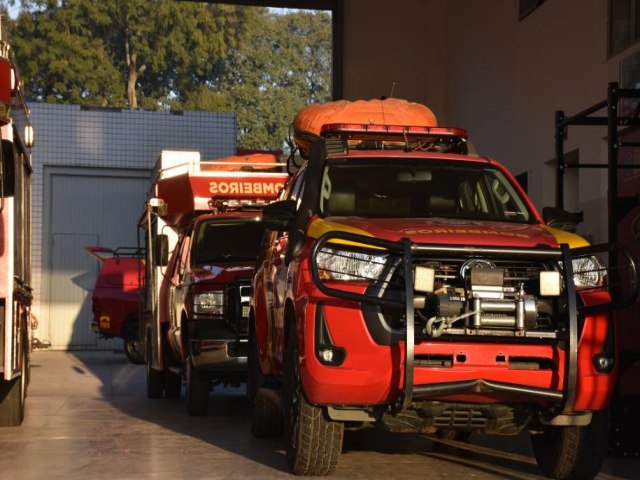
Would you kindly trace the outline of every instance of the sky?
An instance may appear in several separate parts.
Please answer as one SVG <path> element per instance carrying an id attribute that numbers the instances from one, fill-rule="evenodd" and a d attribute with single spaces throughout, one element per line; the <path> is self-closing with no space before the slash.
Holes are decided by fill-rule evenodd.
<path id="1" fill-rule="evenodd" d="M 8 7 L 9 12 L 9 16 L 14 19 L 16 18 L 19 12 L 20 6 L 20 2 L 17 2 L 17 4 L 13 6 Z"/>

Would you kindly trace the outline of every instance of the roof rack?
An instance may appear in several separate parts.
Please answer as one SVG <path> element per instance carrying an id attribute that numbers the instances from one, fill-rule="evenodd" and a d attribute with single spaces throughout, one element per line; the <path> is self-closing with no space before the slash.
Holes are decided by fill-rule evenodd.
<path id="1" fill-rule="evenodd" d="M 330 156 L 347 154 L 349 150 L 386 150 L 427 151 L 449 153 L 467 154 L 469 150 L 467 143 L 468 134 L 465 129 L 452 127 L 436 127 L 345 123 L 325 124 L 321 130 L 321 135 L 327 139 L 327 150 Z"/>

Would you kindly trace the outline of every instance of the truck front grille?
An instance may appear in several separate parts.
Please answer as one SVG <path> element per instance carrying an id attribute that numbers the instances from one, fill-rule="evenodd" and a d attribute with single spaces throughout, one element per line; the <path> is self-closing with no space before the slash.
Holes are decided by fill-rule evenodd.
<path id="1" fill-rule="evenodd" d="M 532 336 L 543 338 L 555 338 L 561 329 L 558 323 L 564 317 L 552 314 L 560 307 L 555 297 L 541 297 L 540 292 L 540 272 L 560 269 L 556 260 L 492 256 L 484 258 L 470 256 L 450 257 L 417 256 L 413 257 L 412 266 L 428 267 L 436 272 L 432 293 L 414 291 L 415 333 L 417 341 L 446 335 L 517 336 L 521 337 Z M 399 264 L 380 286 L 379 294 L 384 298 L 402 302 L 405 296 L 404 268 Z M 501 285 L 494 287 L 495 297 L 488 297 L 479 286 L 472 286 L 471 270 L 493 269 L 502 271 Z M 402 331 L 406 323 L 405 309 L 383 306 L 376 307 L 363 307 L 364 314 L 372 318 L 376 309 L 389 327 Z M 432 317 L 441 325 L 444 321 L 452 322 L 434 335 Z"/>
<path id="2" fill-rule="evenodd" d="M 246 333 L 250 307 L 250 299 L 252 288 L 250 284 L 242 282 L 227 287 L 226 292 L 227 311 L 226 320 L 227 324 L 234 330 L 239 333 Z"/>
<path id="3" fill-rule="evenodd" d="M 522 284 L 528 286 L 537 288 L 536 284 L 539 276 L 539 272 L 552 269 L 552 266 L 544 263 L 526 260 L 491 259 L 490 261 L 499 269 L 504 269 L 504 276 L 505 286 L 517 288 Z M 444 259 L 424 259 L 416 258 L 413 264 L 435 269 L 435 274 L 437 285 L 441 285 L 463 286 L 464 280 L 461 276 L 461 269 L 467 258 L 457 259 L 446 258 Z"/>

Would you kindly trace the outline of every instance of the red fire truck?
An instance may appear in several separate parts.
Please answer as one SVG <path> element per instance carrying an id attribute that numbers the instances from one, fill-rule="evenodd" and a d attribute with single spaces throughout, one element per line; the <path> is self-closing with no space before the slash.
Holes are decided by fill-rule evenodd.
<path id="1" fill-rule="evenodd" d="M 344 431 L 373 423 L 394 431 L 433 432 L 448 438 L 471 433 L 513 435 L 530 432 L 534 453 L 542 472 L 553 478 L 592 478 L 598 473 L 607 443 L 607 405 L 615 385 L 618 366 L 613 309 L 635 298 L 637 276 L 632 258 L 612 245 L 592 246 L 571 231 L 576 227 L 571 214 L 548 209 L 545 223 L 513 176 L 498 161 L 470 153 L 466 130 L 439 127 L 429 108 L 395 99 L 353 102 L 335 102 L 302 110 L 294 121 L 295 138 L 306 161 L 290 180 L 280 200 L 264 208 L 261 216 L 268 231 L 256 268 L 250 317 L 249 384 L 253 431 L 258 436 L 285 434 L 288 464 L 295 475 L 324 475 L 336 470 Z"/>
<path id="2" fill-rule="evenodd" d="M 180 396 L 183 375 L 185 377 L 188 414 L 203 415 L 207 412 L 211 388 L 213 384 L 235 385 L 246 380 L 247 325 L 251 279 L 263 231 L 258 210 L 277 197 L 288 176 L 274 155 L 258 154 L 224 159 L 220 161 L 201 161 L 198 152 L 176 152 L 164 151 L 161 155 L 156 168 L 155 179 L 141 224 L 146 240 L 146 296 L 142 338 L 146 342 L 147 392 L 150 398 Z"/>
<path id="3" fill-rule="evenodd" d="M 124 350 L 130 362 L 136 364 L 144 364 L 144 351 L 139 335 L 139 317 L 141 309 L 144 268 L 143 255 L 138 247 L 120 247 L 115 249 L 99 246 L 88 246 L 84 249 L 100 263 L 100 268 L 92 294 L 92 330 L 104 338 L 122 338 L 124 343 Z"/>
<path id="4" fill-rule="evenodd" d="M 0 150 L 0 363 L 2 370 L 0 381 L 0 426 L 20 425 L 24 416 L 24 408 L 29 376 L 30 338 L 30 311 L 32 299 L 30 258 L 31 222 L 31 156 L 29 150 L 33 142 L 33 130 L 29 120 L 29 110 L 25 101 L 21 81 L 6 34 L 0 19 L 0 130 L 2 146 Z"/>

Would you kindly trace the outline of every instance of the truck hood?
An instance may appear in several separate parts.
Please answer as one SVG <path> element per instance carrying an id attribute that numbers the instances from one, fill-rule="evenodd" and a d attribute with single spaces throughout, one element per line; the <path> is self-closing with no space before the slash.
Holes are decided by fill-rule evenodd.
<path id="1" fill-rule="evenodd" d="M 192 283 L 201 285 L 208 284 L 215 284 L 219 285 L 232 283 L 238 280 L 251 278 L 254 270 L 254 265 L 248 265 L 245 263 L 241 264 L 236 264 L 214 265 L 195 268 L 191 271 Z"/>
<path id="2" fill-rule="evenodd" d="M 307 232 L 310 237 L 317 238 L 330 231 L 348 232 L 393 241 L 409 238 L 413 242 L 419 244 L 442 244 L 530 248 L 538 246 L 556 248 L 561 243 L 567 243 L 572 248 L 589 245 L 585 240 L 577 235 L 540 224 L 528 224 L 492 221 L 442 218 L 437 217 L 427 218 L 373 218 L 351 217 L 329 217 L 324 219 L 316 218 L 311 221 Z"/>

